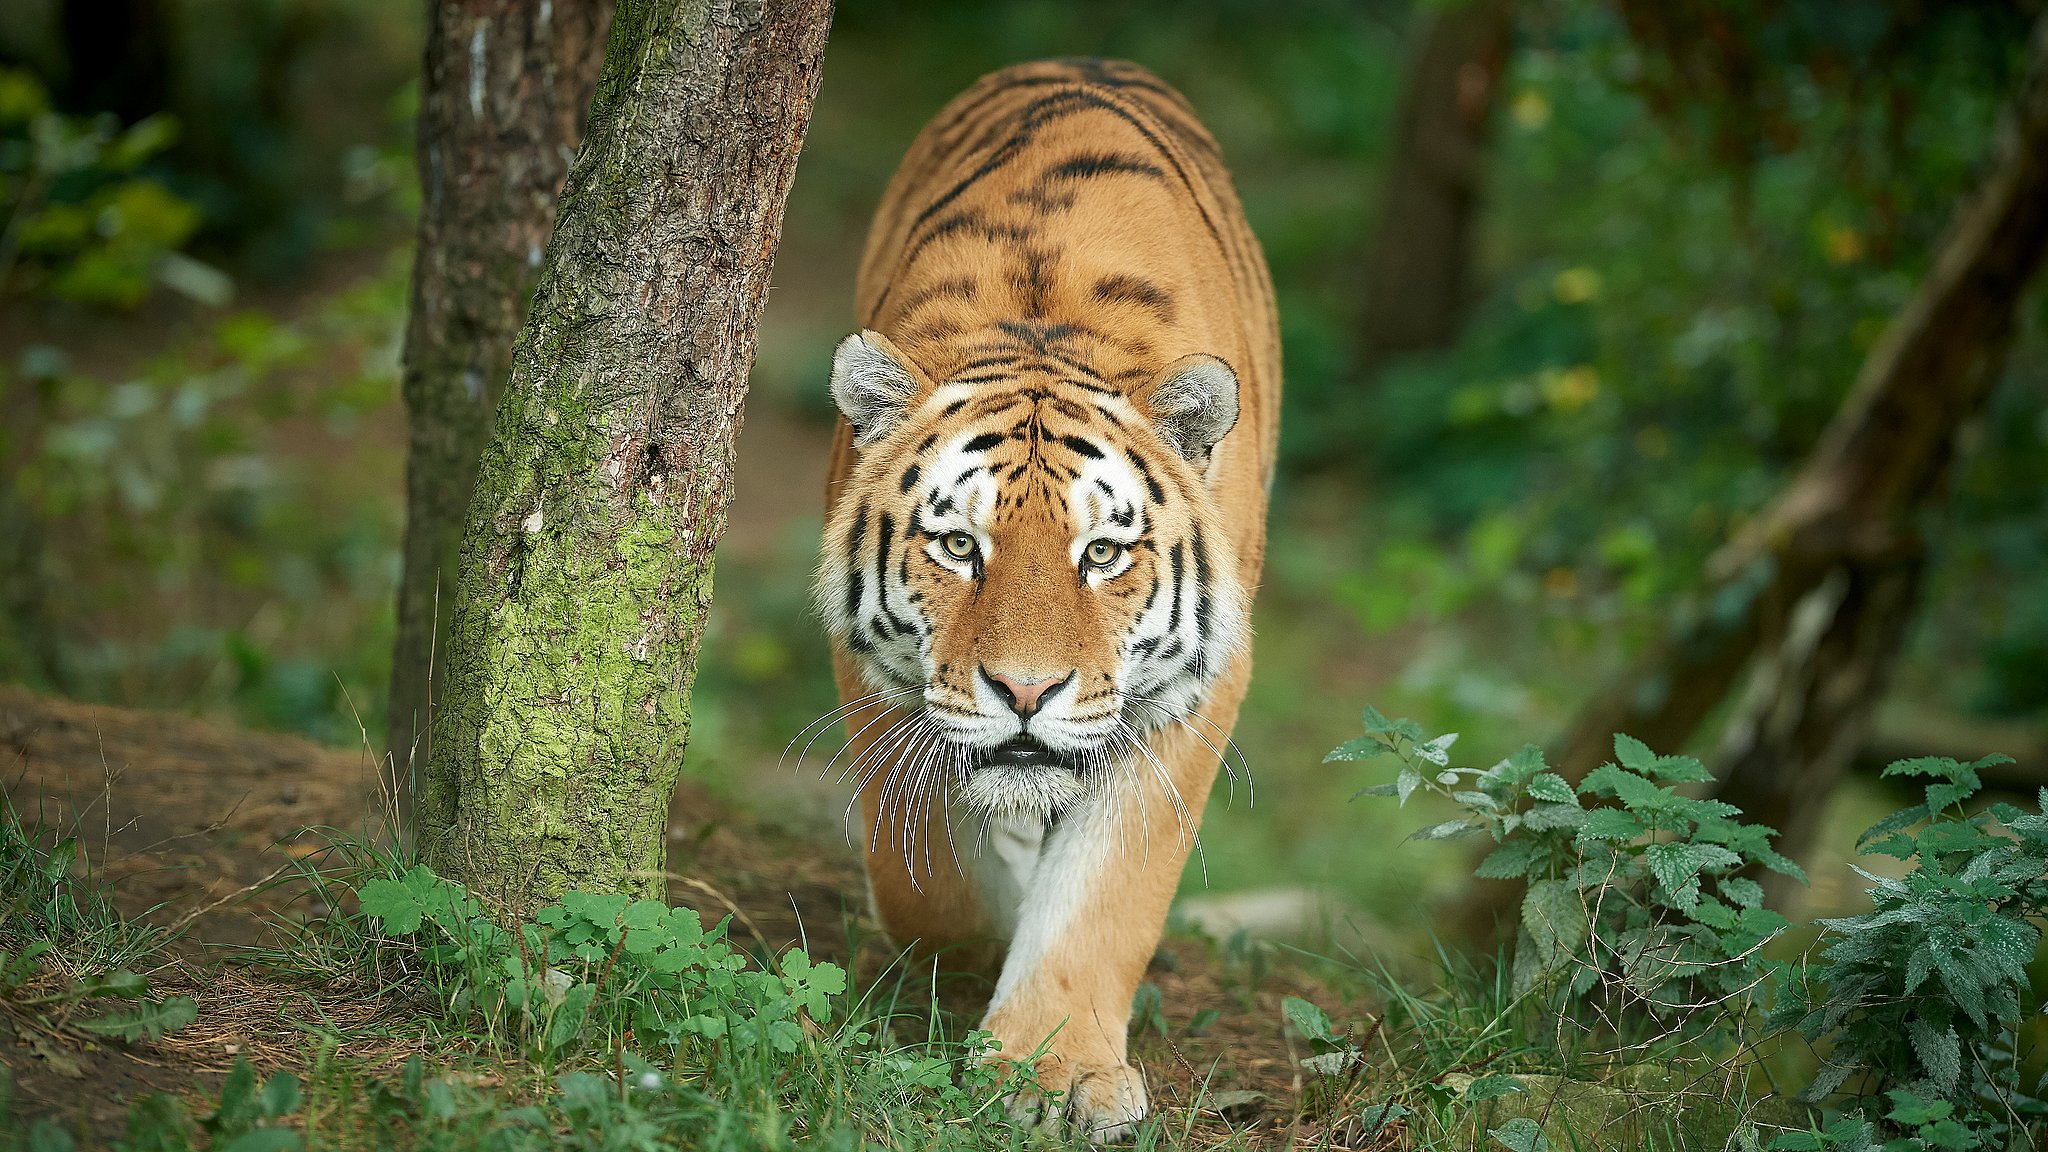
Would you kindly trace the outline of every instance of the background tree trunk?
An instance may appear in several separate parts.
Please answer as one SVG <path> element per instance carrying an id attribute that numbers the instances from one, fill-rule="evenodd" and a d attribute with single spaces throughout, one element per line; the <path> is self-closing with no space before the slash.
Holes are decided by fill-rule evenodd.
<path id="1" fill-rule="evenodd" d="M 1676 750 L 1752 667 L 1754 691 L 1729 722 L 1728 767 L 1717 794 L 1756 821 L 1780 828 L 1779 850 L 1796 857 L 1810 837 L 1819 804 L 1855 757 L 1909 625 L 1928 559 L 1920 525 L 1934 521 L 1965 426 L 1981 411 L 2004 362 L 2026 287 L 2048 253 L 2048 16 L 2033 28 L 2026 70 L 2010 102 L 1995 156 L 1976 195 L 1961 208 L 1923 283 L 1870 351 L 1849 394 L 1807 460 L 1780 495 L 1712 558 L 1705 587 L 1668 633 L 1576 718 L 1552 763 L 1574 781 L 1609 758 L 1613 733 L 1626 732 L 1663 751 Z M 1476 893 L 1464 921 L 1478 930 L 1506 908 L 1507 892 Z"/>
<path id="2" fill-rule="evenodd" d="M 405 540 L 385 746 L 392 753 L 392 793 L 407 807 L 429 715 L 440 691 L 437 647 L 445 642 L 462 521 L 495 408 L 510 368 L 513 341 L 523 318 L 602 61 L 613 5 L 607 0 L 440 0 L 432 6 L 416 135 L 422 198 L 404 361 L 403 392 L 409 415 Z"/>
<path id="3" fill-rule="evenodd" d="M 1508 0 L 1466 0 L 1423 9 L 1424 25 L 1408 65 L 1376 234 L 1367 269 L 1362 322 L 1369 358 L 1449 347 L 1456 341 L 1472 299 L 1471 269 L 1484 157 L 1511 45 L 1512 7 Z"/>
<path id="4" fill-rule="evenodd" d="M 418 817 L 424 858 L 438 870 L 512 912 L 569 888 L 662 894 L 666 816 L 688 734 L 689 695 L 731 483 L 733 446 L 784 206 L 819 78 L 830 0 L 626 0 L 616 14 L 583 151 L 573 166 L 467 517 L 448 656 L 449 671 Z"/>

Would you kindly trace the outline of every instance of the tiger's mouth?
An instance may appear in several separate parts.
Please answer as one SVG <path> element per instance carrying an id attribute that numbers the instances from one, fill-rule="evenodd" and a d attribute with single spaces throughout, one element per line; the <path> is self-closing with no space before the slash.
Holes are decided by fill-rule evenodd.
<path id="1" fill-rule="evenodd" d="M 990 750 L 980 767 L 993 767 L 1013 769 L 1038 768 L 1059 768 L 1073 771 L 1076 767 L 1072 762 L 1035 738 L 1027 735 L 1019 735 Z"/>
<path id="2" fill-rule="evenodd" d="M 990 815 L 1020 816 L 1048 820 L 1080 800 L 1089 788 L 1077 763 L 1028 735 L 1019 735 L 985 752 L 963 782 L 961 796 L 970 806 Z"/>

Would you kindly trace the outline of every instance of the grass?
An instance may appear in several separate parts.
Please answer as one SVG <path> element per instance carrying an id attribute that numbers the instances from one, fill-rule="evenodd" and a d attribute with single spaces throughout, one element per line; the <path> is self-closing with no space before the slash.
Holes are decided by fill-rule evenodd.
<path id="1" fill-rule="evenodd" d="M 799 1014 L 801 1036 L 784 1052 L 765 1044 L 650 1044 L 625 1015 L 593 1009 L 573 1042 L 548 1045 L 549 1020 L 527 1020 L 486 993 L 490 980 L 435 952 L 449 937 L 394 931 L 390 920 L 364 914 L 355 894 L 403 881 L 412 867 L 400 852 L 333 833 L 324 851 L 305 857 L 293 882 L 327 915 L 283 920 L 280 944 L 242 954 L 216 977 L 228 989 L 191 1031 L 205 1036 L 279 1034 L 284 1040 L 236 1055 L 224 1079 L 195 1078 L 182 1093 L 150 1093 L 133 1100 L 120 1133 L 79 1131 L 48 1115 L 8 1126 L 14 1146 L 50 1151 L 95 1142 L 132 1149 L 466 1149 L 847 1148 L 1027 1149 L 1073 1147 L 1068 1133 L 1012 1118 L 996 1068 L 978 1058 L 973 993 L 887 958 L 854 930 L 849 955 L 872 958 L 847 991 L 830 995 L 824 1012 Z M 1243 1013 L 1282 972 L 1314 973 L 1321 1003 L 1362 1013 L 1342 1025 L 1292 1025 L 1285 1042 L 1298 1048 L 1296 1097 L 1264 1100 L 1266 1123 L 1239 1093 L 1216 1092 L 1215 1069 L 1188 1068 L 1191 1095 L 1162 1105 L 1137 1133 L 1136 1148 L 1372 1147 L 1469 1148 L 1506 1146 L 1487 1134 L 1523 1114 L 1485 1092 L 1507 1072 L 1532 1085 L 1573 1085 L 1596 1070 L 1581 1038 L 1533 1027 L 1532 1005 L 1513 994 L 1497 963 L 1475 962 L 1439 945 L 1436 976 L 1422 986 L 1374 957 L 1280 949 L 1242 937 L 1226 942 L 1180 939 L 1172 944 L 1218 971 L 1217 1004 Z M 107 960 L 160 965 L 164 933 L 127 922 L 51 836 L 12 818 L 6 832 L 10 906 L 58 909 L 68 925 L 52 951 L 73 975 L 102 971 Z M 1208 1024 L 1176 1024 L 1157 1008 L 1141 1013 L 1134 1051 L 1146 1053 L 1153 1077 Z M 809 960 L 732 949 L 736 969 L 773 977 Z M 1324 1044 L 1365 1050 L 1367 1058 L 1320 1072 L 1310 1053 Z M 600 984 L 619 973 L 617 945 L 599 941 Z M 173 1032 L 155 1053 L 187 1056 L 200 1046 Z M 630 1009 L 650 993 L 626 988 L 613 1006 Z M 34 1006 L 9 993 L 7 1013 L 15 1022 Z M 11 935 L 32 921 L 11 913 Z M 1175 1017 L 1201 1005 L 1169 1004 Z"/>

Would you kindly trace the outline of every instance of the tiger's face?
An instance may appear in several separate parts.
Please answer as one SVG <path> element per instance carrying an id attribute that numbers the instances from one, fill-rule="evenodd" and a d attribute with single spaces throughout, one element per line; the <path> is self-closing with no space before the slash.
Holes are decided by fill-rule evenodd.
<path id="1" fill-rule="evenodd" d="M 913 718 L 877 744 L 866 774 L 907 765 L 948 779 L 952 793 L 985 812 L 1051 816 L 1098 786 L 1119 763 L 1144 764 L 1143 737 L 1186 716 L 1243 643 L 1246 612 L 1235 560 L 1211 502 L 1206 475 L 1214 447 L 1236 419 L 1236 380 L 1221 360 L 1191 356 L 1130 397 L 1028 357 L 974 367 L 951 380 L 931 382 L 883 337 L 865 332 L 844 341 L 835 357 L 832 391 L 854 429 L 859 458 L 826 532 L 816 597 L 827 627 L 871 687 Z"/>

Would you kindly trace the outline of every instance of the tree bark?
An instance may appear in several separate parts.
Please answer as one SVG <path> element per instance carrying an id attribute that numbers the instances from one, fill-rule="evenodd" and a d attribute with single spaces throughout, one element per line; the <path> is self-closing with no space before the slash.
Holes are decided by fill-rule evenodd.
<path id="1" fill-rule="evenodd" d="M 1785 489 L 1710 561 L 1706 585 L 1668 633 L 1577 717 L 1552 762 L 1574 782 L 1609 758 L 1613 733 L 1626 732 L 1663 751 L 1681 747 L 1748 669 L 1756 669 L 1758 690 L 1730 723 L 1730 768 L 1717 794 L 1756 820 L 1780 828 L 1779 850 L 1795 857 L 1811 834 L 1817 809 L 1861 744 L 1911 616 L 1928 557 L 1922 526 L 1935 520 L 1965 425 L 1983 408 L 2011 342 L 2024 290 L 2048 252 L 2048 16 L 2032 30 L 2028 66 L 2009 106 L 1998 149 L 1976 196 L 1962 206 L 1924 281 L 1867 356 L 1852 389 L 1808 459 Z M 1505 908 L 1502 895 L 1476 895 L 1465 922 L 1475 929 Z"/>
<path id="2" fill-rule="evenodd" d="M 2022 294 L 2048 251 L 2048 18 L 2033 29 L 2029 66 L 2012 101 L 1997 155 L 1978 193 L 1959 213 L 1921 286 L 1871 350 L 1847 399 L 1789 486 L 1710 561 L 1706 587 L 1670 633 L 1575 722 L 1557 763 L 1574 779 L 1604 761 L 1613 732 L 1628 732 L 1659 748 L 1679 746 L 1728 692 L 1759 647 L 1773 648 L 1787 638 L 1789 621 L 1799 603 L 1833 574 L 1910 568 L 1926 550 L 1919 529 L 1940 497 L 1964 427 L 1983 407 L 2011 341 Z"/>
<path id="3" fill-rule="evenodd" d="M 688 734 L 690 685 L 711 592 L 712 560 L 731 490 L 733 448 L 781 218 L 818 81 L 830 0 L 625 0 L 616 15 L 582 153 L 573 166 L 467 517 L 449 647 L 448 676 L 419 813 L 420 845 L 429 864 L 511 913 L 570 888 L 661 895 L 664 885 L 666 813 Z"/>
<path id="4" fill-rule="evenodd" d="M 602 61 L 613 6 L 606 0 L 437 0 L 431 11 L 416 136 L 422 200 L 404 355 L 403 392 L 409 415 L 405 539 L 386 733 L 392 791 L 402 810 L 409 805 L 419 747 L 442 683 L 436 652 L 445 643 L 463 518 L 494 411 L 510 367 L 513 341 L 525 312 Z"/>
<path id="5" fill-rule="evenodd" d="M 1362 322 L 1369 357 L 1377 357 L 1449 347 L 1456 340 L 1472 301 L 1471 269 L 1484 158 L 1510 48 L 1513 9 L 1508 0 L 1466 0 L 1427 10 L 1417 49 L 1410 61 L 1400 104 L 1375 241 L 1368 262 Z"/>

